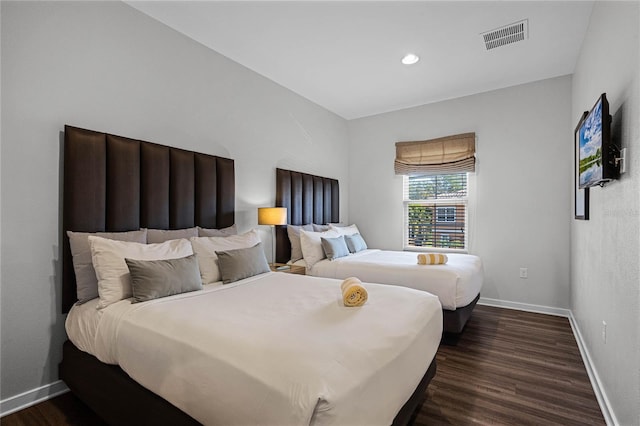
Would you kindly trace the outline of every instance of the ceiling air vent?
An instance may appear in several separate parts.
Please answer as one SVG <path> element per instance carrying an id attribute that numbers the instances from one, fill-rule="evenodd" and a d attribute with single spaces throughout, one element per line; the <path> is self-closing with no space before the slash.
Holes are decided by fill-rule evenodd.
<path id="1" fill-rule="evenodd" d="M 502 46 L 525 40 L 528 36 L 528 20 L 527 19 L 486 32 L 481 34 L 484 40 L 486 50 L 490 50 Z"/>

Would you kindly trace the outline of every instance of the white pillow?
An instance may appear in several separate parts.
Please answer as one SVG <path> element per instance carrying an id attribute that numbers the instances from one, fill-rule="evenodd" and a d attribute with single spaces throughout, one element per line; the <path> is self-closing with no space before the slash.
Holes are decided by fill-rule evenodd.
<path id="1" fill-rule="evenodd" d="M 196 237 L 190 239 L 193 250 L 197 257 L 203 284 L 210 284 L 216 282 L 221 281 L 221 276 L 218 264 L 218 258 L 215 252 L 235 249 L 250 248 L 261 242 L 259 235 L 254 229 L 243 234 L 224 237 Z"/>
<path id="2" fill-rule="evenodd" d="M 312 232 L 301 229 L 300 234 L 301 247 L 304 259 L 308 268 L 310 268 L 316 263 L 326 257 L 325 253 L 322 246 L 321 238 L 335 238 L 341 236 L 336 230 L 330 230 L 323 232 Z"/>
<path id="3" fill-rule="evenodd" d="M 307 231 L 314 231 L 313 227 L 310 223 L 305 225 L 298 226 L 294 225 L 287 225 L 287 233 L 290 241 L 291 249 L 291 253 L 290 262 L 295 262 L 303 258 L 301 247 L 300 238 L 300 230 L 303 229 Z"/>
<path id="4" fill-rule="evenodd" d="M 347 226 L 337 226 L 333 224 L 329 224 L 330 229 L 335 231 L 339 233 L 341 235 L 352 235 L 358 233 L 360 233 L 356 225 L 354 224 Z"/>
<path id="5" fill-rule="evenodd" d="M 98 282 L 98 291 L 100 300 L 97 307 L 104 308 L 120 300 L 132 297 L 132 291 L 129 270 L 124 258 L 139 260 L 160 260 L 181 258 L 194 254 L 189 241 L 185 239 L 172 240 L 156 244 L 145 244 L 111 240 L 95 236 L 88 236 L 91 248 L 92 260 Z"/>
<path id="6" fill-rule="evenodd" d="M 94 233 L 90 233 L 67 231 L 69 239 L 76 279 L 76 284 L 78 304 L 81 304 L 93 299 L 99 297 L 98 288 L 98 283 L 92 261 L 92 256 L 88 236 L 92 235 L 115 240 L 143 243 L 147 243 L 147 232 L 145 228 L 137 231 L 110 233 L 102 232 Z"/>

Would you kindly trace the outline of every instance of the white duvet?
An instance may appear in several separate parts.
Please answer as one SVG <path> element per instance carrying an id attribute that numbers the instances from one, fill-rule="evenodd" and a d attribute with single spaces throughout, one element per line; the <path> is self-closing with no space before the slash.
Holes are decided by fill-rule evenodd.
<path id="1" fill-rule="evenodd" d="M 125 299 L 103 310 L 95 332 L 94 353 L 101 361 L 120 365 L 133 379 L 206 425 L 389 425 L 401 407 L 413 392 L 435 355 L 442 332 L 441 307 L 437 297 L 424 292 L 390 286 L 365 284 L 369 294 L 368 302 L 360 308 L 346 308 L 341 303 L 340 281 L 280 273 L 268 273 L 225 286 L 208 286 L 205 290 L 134 304 Z M 67 326 L 68 330 L 80 329 Z"/>
<path id="2" fill-rule="evenodd" d="M 351 276 L 357 277 L 363 281 L 403 286 L 429 292 L 438 296 L 444 310 L 453 310 L 468 305 L 480 292 L 483 281 L 483 268 L 481 260 L 478 256 L 453 253 L 447 253 L 448 261 L 445 265 L 417 265 L 417 252 L 401 251 L 386 251 L 374 249 L 368 249 L 348 256 L 330 260 L 326 259 L 316 263 L 312 267 L 307 269 L 307 274 L 315 276 L 344 279 Z"/>

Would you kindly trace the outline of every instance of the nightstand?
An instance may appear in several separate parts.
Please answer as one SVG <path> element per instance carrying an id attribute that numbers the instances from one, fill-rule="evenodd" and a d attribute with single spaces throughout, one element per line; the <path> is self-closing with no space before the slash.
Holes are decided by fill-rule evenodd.
<path id="1" fill-rule="evenodd" d="M 274 264 L 269 264 L 272 271 L 277 272 L 281 272 L 294 274 L 305 275 L 306 273 L 304 266 L 292 265 L 280 263 L 276 263 Z"/>

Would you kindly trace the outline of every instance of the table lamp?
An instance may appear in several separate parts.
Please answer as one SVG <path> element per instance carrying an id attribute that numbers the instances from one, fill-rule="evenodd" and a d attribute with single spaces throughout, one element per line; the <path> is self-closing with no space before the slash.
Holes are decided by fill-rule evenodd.
<path id="1" fill-rule="evenodd" d="M 287 208 L 283 207 L 267 207 L 265 208 L 258 208 L 258 225 L 267 225 L 272 226 L 272 264 L 275 264 L 275 225 L 287 225 Z"/>

